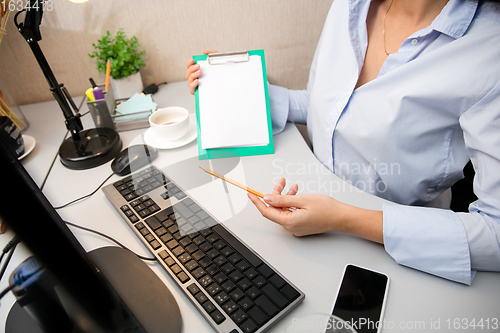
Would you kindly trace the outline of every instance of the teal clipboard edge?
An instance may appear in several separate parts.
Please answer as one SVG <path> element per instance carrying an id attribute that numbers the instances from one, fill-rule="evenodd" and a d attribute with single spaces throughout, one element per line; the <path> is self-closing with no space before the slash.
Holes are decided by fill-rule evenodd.
<path id="1" fill-rule="evenodd" d="M 269 133 L 269 144 L 264 146 L 240 147 L 209 149 L 202 149 L 201 137 L 200 117 L 198 87 L 195 91 L 196 117 L 197 121 L 197 134 L 198 154 L 200 160 L 224 158 L 240 156 L 250 156 L 257 155 L 274 154 L 274 145 L 272 131 L 272 126 L 270 109 L 266 67 L 265 61 L 264 50 L 248 50 L 249 55 L 257 55 L 261 57 L 266 104 L 268 133 Z M 208 55 L 195 55 L 193 57 L 195 64 L 199 61 L 206 60 Z"/>

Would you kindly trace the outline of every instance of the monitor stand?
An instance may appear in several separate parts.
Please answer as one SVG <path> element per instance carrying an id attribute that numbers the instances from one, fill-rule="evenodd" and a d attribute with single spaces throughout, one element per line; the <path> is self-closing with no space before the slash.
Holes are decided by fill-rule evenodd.
<path id="1" fill-rule="evenodd" d="M 147 333 L 179 333 L 181 328 L 181 317 L 179 308 L 175 299 L 163 282 L 157 276 L 144 262 L 131 252 L 118 247 L 104 247 L 92 251 L 88 253 L 92 260 L 101 271 L 119 296 L 141 324 Z M 16 302 L 8 315 L 5 328 L 5 333 L 43 333 L 37 323 Z M 63 304 L 70 318 L 74 319 L 78 327 L 71 332 L 101 332 L 89 318 L 82 317 L 78 304 L 71 302 L 69 297 L 56 288 Z"/>

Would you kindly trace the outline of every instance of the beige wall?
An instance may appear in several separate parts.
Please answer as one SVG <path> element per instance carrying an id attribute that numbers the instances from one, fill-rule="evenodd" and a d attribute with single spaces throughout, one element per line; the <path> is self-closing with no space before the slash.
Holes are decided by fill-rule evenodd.
<path id="1" fill-rule="evenodd" d="M 41 25 L 42 41 L 39 43 L 59 83 L 64 83 L 73 96 L 80 96 L 89 86 L 88 78 L 92 77 L 98 82 L 104 82 L 104 76 L 97 73 L 94 61 L 87 56 L 93 49 L 92 45 L 109 29 L 114 35 L 119 28 L 123 28 L 128 36 L 135 35 L 139 40 L 141 48 L 146 51 L 146 67 L 141 70 L 144 84 L 185 80 L 185 63 L 194 54 L 200 54 L 203 49 L 216 49 L 221 52 L 250 49 L 265 49 L 268 79 L 272 83 L 295 89 L 305 88 L 313 54 L 332 0 L 107 0 L 91 0 L 81 5 L 62 0 L 53 0 L 53 11 L 45 11 Z M 28 45 L 14 27 L 12 13 L 7 28 L 7 33 L 0 47 L 0 86 L 10 94 L 18 105 L 44 101 L 52 99 L 48 85 Z"/>

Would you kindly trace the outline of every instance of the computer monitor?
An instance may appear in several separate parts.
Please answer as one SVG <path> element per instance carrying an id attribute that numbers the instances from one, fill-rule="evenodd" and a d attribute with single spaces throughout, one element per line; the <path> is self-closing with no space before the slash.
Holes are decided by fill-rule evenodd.
<path id="1" fill-rule="evenodd" d="M 128 251 L 113 247 L 114 251 L 93 251 L 89 256 L 18 160 L 9 150 L 4 142 L 0 139 L 0 169 L 3 173 L 0 200 L 0 215 L 9 226 L 22 240 L 44 267 L 50 271 L 77 306 L 72 308 L 83 312 L 93 326 L 92 331 L 112 332 L 179 332 L 181 324 L 180 313 L 176 302 L 168 289 L 151 270 L 148 266 Z M 77 318 L 83 318 L 81 312 Z"/>

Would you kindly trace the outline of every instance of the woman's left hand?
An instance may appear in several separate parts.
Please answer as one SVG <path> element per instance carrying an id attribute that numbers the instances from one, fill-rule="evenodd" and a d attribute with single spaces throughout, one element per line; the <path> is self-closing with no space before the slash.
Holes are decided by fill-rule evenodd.
<path id="1" fill-rule="evenodd" d="M 333 231 L 338 231 L 355 235 L 381 243 L 383 242 L 382 223 L 382 212 L 363 209 L 342 203 L 330 197 L 323 195 L 310 194 L 304 195 L 296 195 L 298 189 L 296 183 L 292 186 L 286 195 L 280 195 L 286 184 L 285 178 L 281 178 L 276 185 L 272 194 L 268 194 L 264 196 L 264 203 L 255 195 L 249 193 L 248 196 L 263 216 L 276 223 L 282 226 L 296 236 L 302 236 Z M 295 209 L 287 210 L 283 208 L 293 208 Z"/>

